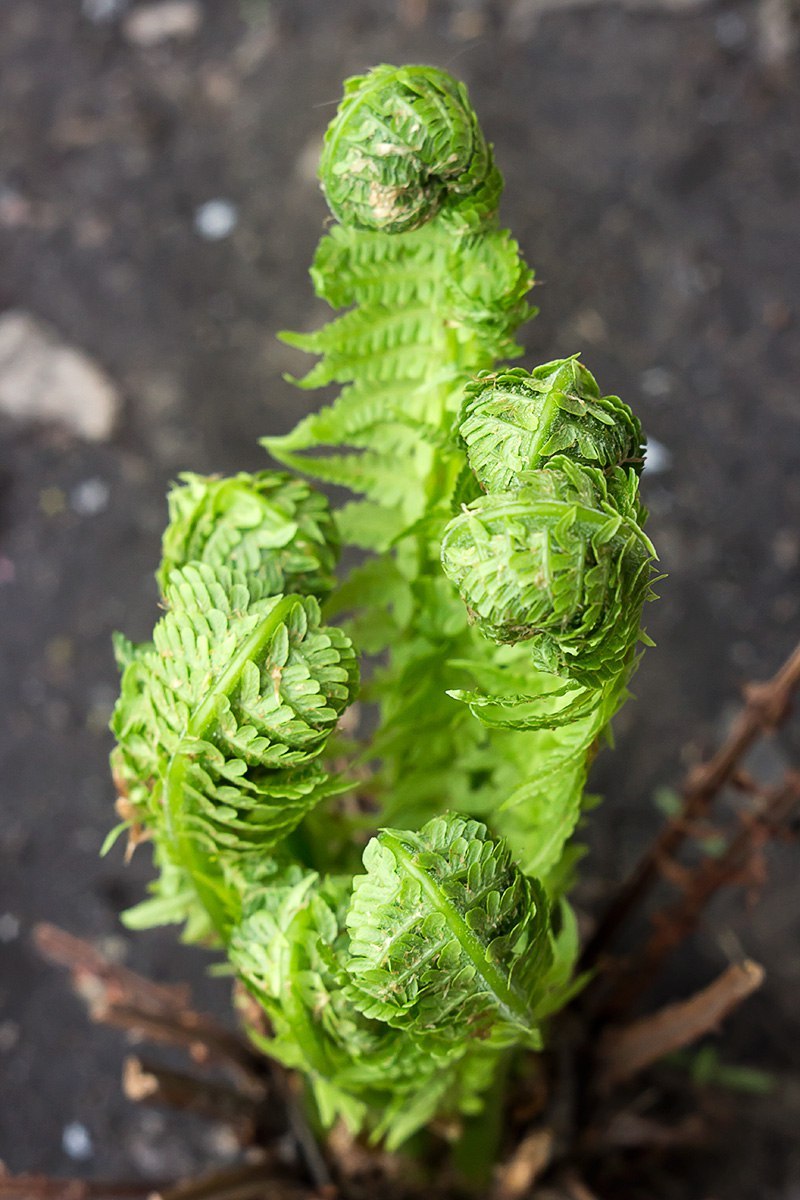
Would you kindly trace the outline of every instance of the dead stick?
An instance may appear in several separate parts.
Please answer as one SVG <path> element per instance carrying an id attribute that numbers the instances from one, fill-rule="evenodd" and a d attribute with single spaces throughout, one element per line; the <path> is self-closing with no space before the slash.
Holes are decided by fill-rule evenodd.
<path id="1" fill-rule="evenodd" d="M 610 1028 L 601 1038 L 598 1050 L 598 1066 L 597 1085 L 600 1091 L 607 1091 L 669 1054 L 690 1044 L 716 1027 L 734 1009 L 760 986 L 764 978 L 763 968 L 750 959 L 740 964 L 732 964 L 710 985 L 687 1000 L 673 1004 L 621 1028 Z"/>
<path id="2" fill-rule="evenodd" d="M 154 1012 L 174 1014 L 186 1008 L 190 1002 L 189 989 L 184 985 L 160 985 L 130 970 L 112 962 L 89 943 L 48 922 L 40 922 L 33 928 L 33 941 L 40 955 L 50 962 L 67 968 L 73 975 L 92 978 L 105 987 L 108 997 L 112 997 Z"/>
<path id="3" fill-rule="evenodd" d="M 75 1179 L 62 1179 L 35 1174 L 10 1175 L 0 1170 L 0 1200 L 128 1200 L 139 1197 L 149 1197 L 155 1188 L 166 1188 L 173 1185 L 148 1181 L 124 1182 Z"/>
<path id="4" fill-rule="evenodd" d="M 267 1160 L 256 1163 L 246 1164 L 210 1173 L 202 1177 L 178 1184 L 164 1191 L 151 1193 L 151 1200 L 313 1200 L 320 1195 L 281 1177 L 277 1168 Z"/>
<path id="5" fill-rule="evenodd" d="M 565 1192 L 565 1200 L 599 1200 L 596 1196 L 588 1187 L 582 1179 L 573 1172 L 569 1172 L 562 1180 L 562 1186 Z"/>
<path id="6" fill-rule="evenodd" d="M 123 1090 L 127 1098 L 134 1102 L 172 1107 L 202 1117 L 231 1124 L 245 1143 L 251 1139 L 259 1123 L 260 1107 L 256 1099 L 222 1083 L 199 1078 L 152 1063 L 130 1055 L 125 1061 L 123 1069 Z"/>
<path id="7" fill-rule="evenodd" d="M 650 985 L 671 952 L 685 941 L 698 926 L 703 913 L 714 895 L 725 886 L 746 883 L 752 874 L 752 865 L 765 843 L 783 829 L 800 801 L 800 773 L 790 770 L 780 786 L 765 798 L 761 812 L 744 818 L 738 831 L 722 854 L 716 857 L 707 857 L 688 875 L 681 897 L 673 904 L 653 917 L 653 930 L 643 949 L 636 953 L 631 963 L 621 970 L 602 1006 L 603 1011 L 617 1016 L 628 1011 Z"/>
<path id="8" fill-rule="evenodd" d="M 556 1140 L 553 1130 L 547 1127 L 540 1127 L 527 1134 L 520 1143 L 509 1160 L 497 1169 L 495 1186 L 491 1194 L 492 1200 L 522 1200 L 530 1195 L 534 1186 L 551 1164 L 554 1155 Z"/>
<path id="9" fill-rule="evenodd" d="M 34 943 L 45 958 L 69 969 L 75 990 L 87 1004 L 92 1020 L 121 1028 L 151 1040 L 184 1046 L 199 1062 L 214 1058 L 231 1063 L 254 1082 L 262 1083 L 264 1074 L 263 1061 L 243 1038 L 218 1023 L 212 1017 L 191 1010 L 188 988 L 162 986 L 109 961 L 88 943 L 48 923 L 41 923 L 34 928 Z"/>
<path id="10" fill-rule="evenodd" d="M 629 916 L 638 906 L 660 876 L 662 864 L 672 858 L 687 836 L 692 824 L 706 815 L 716 794 L 734 775 L 741 761 L 753 744 L 763 733 L 777 728 L 786 717 L 792 696 L 800 684 L 800 643 L 772 679 L 765 683 L 749 685 L 745 690 L 746 704 L 724 744 L 709 761 L 689 774 L 683 789 L 683 803 L 681 813 L 664 827 L 620 890 L 611 906 L 584 950 L 581 963 L 584 969 L 593 966 Z"/>

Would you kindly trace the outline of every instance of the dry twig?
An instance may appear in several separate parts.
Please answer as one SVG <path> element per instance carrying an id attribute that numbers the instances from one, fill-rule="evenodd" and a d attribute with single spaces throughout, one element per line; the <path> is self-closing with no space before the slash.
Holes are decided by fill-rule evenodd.
<path id="1" fill-rule="evenodd" d="M 280 1176 L 272 1162 L 263 1161 L 241 1165 L 210 1173 L 202 1177 L 175 1185 L 152 1196 L 150 1200 L 321 1200 L 326 1193 L 310 1190 Z M 327 1193 L 332 1199 L 334 1195 Z"/>
<path id="2" fill-rule="evenodd" d="M 262 1124 L 264 1093 L 257 1099 L 223 1083 L 199 1078 L 152 1063 L 135 1056 L 126 1058 L 123 1070 L 123 1089 L 127 1098 L 133 1102 L 167 1106 L 212 1120 L 225 1122 L 233 1128 L 242 1145 L 249 1144 Z"/>
<path id="3" fill-rule="evenodd" d="M 737 831 L 721 854 L 704 858 L 694 870 L 684 872 L 680 885 L 683 892 L 675 902 L 652 917 L 653 930 L 643 948 L 628 966 L 623 965 L 603 1006 L 603 1011 L 618 1015 L 629 1010 L 658 973 L 669 953 L 679 946 L 693 933 L 710 901 L 725 886 L 746 886 L 761 883 L 764 875 L 763 850 L 768 841 L 783 832 L 800 801 L 800 772 L 790 770 L 778 788 L 762 797 L 760 810 L 743 815 Z"/>
<path id="4" fill-rule="evenodd" d="M 48 923 L 41 923 L 35 927 L 33 936 L 37 949 L 47 959 L 70 970 L 75 991 L 87 1003 L 92 1020 L 124 1029 L 131 1034 L 157 1042 L 178 1045 L 187 1049 L 196 1062 L 205 1062 L 215 1059 L 234 1067 L 250 1082 L 261 1088 L 264 1078 L 264 1062 L 242 1037 L 222 1026 L 209 1016 L 195 1012 L 189 1006 L 190 998 L 188 988 L 159 985 L 109 961 L 88 943 Z"/>
<path id="5" fill-rule="evenodd" d="M 13 1175 L 4 1171 L 0 1164 L 0 1200 L 134 1200 L 139 1197 L 149 1197 L 155 1189 L 172 1185 L 144 1181 L 128 1182 L 101 1181 L 78 1179 L 60 1179 L 37 1174 L 27 1174 Z"/>
<path id="6" fill-rule="evenodd" d="M 621 1028 L 610 1028 L 602 1035 L 597 1056 L 598 1062 L 596 1085 L 599 1091 L 607 1091 L 669 1054 L 690 1044 L 713 1029 L 763 982 L 764 970 L 757 964 L 748 960 L 741 964 L 732 964 L 710 985 L 687 1000 L 673 1004 Z"/>
<path id="7" fill-rule="evenodd" d="M 714 799 L 724 785 L 735 777 L 744 757 L 760 736 L 777 728 L 786 718 L 793 695 L 800 684 L 800 645 L 798 645 L 772 679 L 766 683 L 752 684 L 745 689 L 746 704 L 724 744 L 710 760 L 690 773 L 683 788 L 683 804 L 680 814 L 668 823 L 646 852 L 620 891 L 584 950 L 582 966 L 587 968 L 595 965 L 628 917 L 636 910 L 662 873 L 664 864 L 670 862 L 696 823 L 706 817 Z"/>
<path id="8" fill-rule="evenodd" d="M 546 1126 L 534 1130 L 525 1136 L 519 1144 L 510 1159 L 497 1169 L 495 1185 L 492 1191 L 492 1200 L 520 1200 L 531 1195 L 533 1187 L 550 1165 L 552 1161 L 556 1140 L 553 1131 Z"/>

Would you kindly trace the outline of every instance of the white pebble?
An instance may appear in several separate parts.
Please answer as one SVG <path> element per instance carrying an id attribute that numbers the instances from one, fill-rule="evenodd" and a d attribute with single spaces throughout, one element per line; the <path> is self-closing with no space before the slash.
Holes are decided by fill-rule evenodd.
<path id="1" fill-rule="evenodd" d="M 131 11 L 124 22 L 124 33 L 130 42 L 143 47 L 152 47 L 170 39 L 187 39 L 195 35 L 201 26 L 203 13 L 197 0 L 161 0 L 161 2 L 141 5 Z"/>
<path id="2" fill-rule="evenodd" d="M 20 1034 L 20 1028 L 18 1024 L 11 1020 L 6 1020 L 0 1023 L 0 1053 L 9 1053 L 15 1048 L 19 1040 Z"/>
<path id="3" fill-rule="evenodd" d="M 90 478 L 83 481 L 74 487 L 70 495 L 70 504 L 72 511 L 81 516 L 94 516 L 105 510 L 108 505 L 110 494 L 110 487 L 106 482 L 98 478 Z"/>
<path id="4" fill-rule="evenodd" d="M 100 24 L 112 21 L 122 14 L 128 6 L 129 0 L 82 0 L 82 13 L 93 23 Z"/>
<path id="5" fill-rule="evenodd" d="M 93 1157 L 94 1149 L 91 1137 L 88 1130 L 82 1123 L 75 1121 L 64 1126 L 62 1137 L 62 1147 L 65 1153 L 72 1159 L 76 1161 L 85 1161 Z"/>
<path id="6" fill-rule="evenodd" d="M 20 926 L 20 919 L 11 913 L 6 912 L 0 916 L 0 942 L 7 944 L 13 942 L 19 936 Z"/>
<path id="7" fill-rule="evenodd" d="M 0 412 L 19 421 L 54 421 L 65 425 L 75 434 L 88 440 L 102 441 L 110 438 L 121 404 L 121 397 L 114 383 L 102 368 L 77 347 L 65 342 L 51 326 L 26 312 L 10 310 L 0 315 Z"/>
<path id="8" fill-rule="evenodd" d="M 224 199 L 215 199 L 202 204 L 196 211 L 194 221 L 195 231 L 206 240 L 220 240 L 229 236 L 235 228 L 238 222 L 238 208 L 231 202 Z"/>
<path id="9" fill-rule="evenodd" d="M 672 454 L 664 444 L 652 437 L 647 437 L 645 469 L 649 475 L 661 474 L 669 470 L 672 464 Z"/>
<path id="10" fill-rule="evenodd" d="M 732 50 L 742 46 L 748 41 L 748 26 L 743 16 L 736 11 L 728 11 L 720 14 L 714 22 L 714 31 L 718 44 L 725 49 Z"/>
<path id="11" fill-rule="evenodd" d="M 673 384 L 672 376 L 668 370 L 659 366 L 655 366 L 644 371 L 641 376 L 640 383 L 643 393 L 652 398 L 664 398 L 670 394 Z"/>

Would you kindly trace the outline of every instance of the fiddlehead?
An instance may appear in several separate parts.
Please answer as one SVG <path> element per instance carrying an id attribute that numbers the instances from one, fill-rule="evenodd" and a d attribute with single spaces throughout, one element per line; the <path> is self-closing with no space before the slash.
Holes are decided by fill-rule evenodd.
<path id="1" fill-rule="evenodd" d="M 286 577 L 292 560 L 317 580 L 319 563 L 309 565 L 307 522 L 288 522 L 298 543 L 294 559 L 285 528 L 271 549 L 250 518 L 236 526 L 229 519 L 237 504 L 224 505 L 220 536 L 202 537 L 202 522 L 187 531 L 188 500 L 194 514 L 225 496 L 225 481 L 191 481 L 172 503 L 175 520 L 164 537 L 168 555 L 161 570 L 167 611 L 155 627 L 151 644 L 137 647 L 118 642 L 123 686 L 111 725 L 119 743 L 111 759 L 126 818 L 136 830 L 147 829 L 154 838 L 170 889 L 191 881 L 219 934 L 224 935 L 239 906 L 224 875 L 243 858 L 275 848 L 314 805 L 338 786 L 318 761 L 330 733 L 356 692 L 358 672 L 353 646 L 342 630 L 322 625 L 318 601 L 312 596 L 272 594 L 274 580 Z M 220 544 L 234 544 L 251 572 L 233 571 L 215 564 Z M 177 567 L 178 548 L 189 545 L 202 557 Z M 228 496 L 239 502 L 248 490 L 245 477 L 237 477 Z M 268 536 L 280 525 L 268 504 L 263 518 Z M 268 486 L 262 477 L 248 491 L 259 503 Z M 335 550 L 330 547 L 323 555 L 326 565 Z M 315 514 L 324 523 L 323 508 Z"/>
<path id="2" fill-rule="evenodd" d="M 368 873 L 356 878 L 348 922 L 351 938 L 351 958 L 348 968 L 353 980 L 353 1001 L 367 1015 L 442 1044 L 463 1043 L 465 1027 L 477 1039 L 540 1046 L 537 1015 L 546 993 L 553 958 L 549 905 L 541 888 L 517 870 L 507 845 L 490 839 L 485 825 L 450 815 L 429 822 L 418 832 L 385 830 L 369 844 L 363 860 Z"/>
<path id="3" fill-rule="evenodd" d="M 559 455 L 550 460 L 546 469 L 526 472 L 517 490 L 480 496 L 448 524 L 442 543 L 442 563 L 446 574 L 455 584 L 480 632 L 495 641 L 513 643 L 530 640 L 532 664 L 538 669 L 595 688 L 624 671 L 638 637 L 643 604 L 650 595 L 650 563 L 655 551 L 640 526 L 643 519 L 634 474 L 617 469 L 609 476 Z"/>
<path id="4" fill-rule="evenodd" d="M 471 374 L 519 352 L 513 333 L 533 313 L 526 300 L 533 274 L 521 259 L 515 242 L 494 221 L 502 182 L 463 86 L 434 67 L 382 67 L 347 82 L 344 100 L 326 135 L 321 172 L 322 185 L 338 224 L 320 241 L 311 274 L 317 294 L 335 307 L 354 307 L 314 334 L 282 334 L 288 343 L 323 357 L 300 384 L 306 388 L 336 382 L 346 385 L 335 403 L 303 421 L 286 437 L 264 439 L 268 450 L 287 466 L 346 487 L 367 498 L 339 513 L 344 540 L 381 550 L 454 486 L 464 459 L 449 436 L 462 388 Z M 322 447 L 339 447 L 335 455 L 314 453 Z"/>
<path id="5" fill-rule="evenodd" d="M 640 422 L 617 396 L 602 396 L 595 380 L 576 357 L 545 364 L 530 372 L 517 368 L 482 373 L 468 386 L 459 429 L 467 449 L 468 462 L 483 491 L 500 492 L 521 486 L 525 473 L 546 465 L 555 455 L 566 454 L 575 462 L 604 469 L 629 464 L 639 471 L 643 462 L 643 438 Z"/>
<path id="6" fill-rule="evenodd" d="M 334 587 L 339 548 L 338 533 L 326 498 L 301 480 L 286 473 L 263 471 L 253 475 L 242 473 L 232 477 L 205 477 L 185 472 L 168 497 L 170 520 L 162 540 L 162 561 L 157 575 L 161 591 L 165 594 L 170 572 L 193 561 L 237 570 L 256 580 L 265 594 L 297 593 L 324 598 Z"/>
<path id="7" fill-rule="evenodd" d="M 477 1112 L 503 1051 L 511 1046 L 539 1047 L 542 1020 L 565 1000 L 576 947 L 574 925 L 566 912 L 564 929 L 556 936 L 547 900 L 541 890 L 513 866 L 507 847 L 489 838 L 485 826 L 450 816 L 433 821 L 419 832 L 383 831 L 364 851 L 365 876 L 321 879 L 294 866 L 249 889 L 241 921 L 231 936 L 230 955 L 239 973 L 269 1015 L 272 1033 L 261 1045 L 288 1066 L 302 1069 L 311 1082 L 325 1124 L 340 1115 L 356 1130 L 366 1123 L 375 1138 L 384 1137 L 393 1148 L 438 1113 Z"/>
<path id="8" fill-rule="evenodd" d="M 481 223 L 494 214 L 503 184 L 463 85 L 444 72 L 428 67 L 397 68 L 383 65 L 366 76 L 348 79 L 339 112 L 327 131 L 320 166 L 320 178 L 330 209 L 338 220 L 359 229 L 396 233 L 413 231 L 441 212 L 467 227 Z"/>

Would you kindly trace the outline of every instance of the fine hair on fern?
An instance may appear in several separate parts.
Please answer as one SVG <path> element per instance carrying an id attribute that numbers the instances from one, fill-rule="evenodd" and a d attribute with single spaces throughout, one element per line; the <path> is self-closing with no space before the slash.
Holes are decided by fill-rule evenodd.
<path id="1" fill-rule="evenodd" d="M 187 939 L 217 946 L 263 1010 L 269 1027 L 250 1034 L 266 1053 L 304 1076 L 308 1103 L 325 1129 L 338 1120 L 394 1150 L 437 1118 L 457 1125 L 477 1115 L 523 1052 L 537 1054 L 547 1043 L 549 1021 L 576 991 L 577 929 L 569 903 L 588 769 L 638 661 L 644 605 L 652 598 L 654 558 L 638 488 L 644 453 L 641 425 L 623 400 L 605 394 L 576 355 L 527 369 L 496 365 L 521 355 L 516 331 L 536 313 L 527 301 L 534 275 L 496 215 L 503 181 L 463 85 L 432 66 L 381 67 L 346 82 L 344 99 L 325 136 L 319 177 L 335 222 L 322 237 L 310 270 L 315 292 L 339 313 L 320 330 L 281 336 L 319 359 L 298 386 L 341 385 L 337 399 L 264 445 L 281 469 L 221 478 L 184 474 L 172 490 L 158 578 L 164 609 L 148 644 L 115 643 L 123 681 L 113 720 L 118 809 L 131 846 L 151 840 L 158 872 L 150 898 L 126 915 L 129 925 L 181 922 Z M 353 498 L 335 510 L 307 479 L 347 489 Z M 357 565 L 336 575 L 341 547 Z"/>

